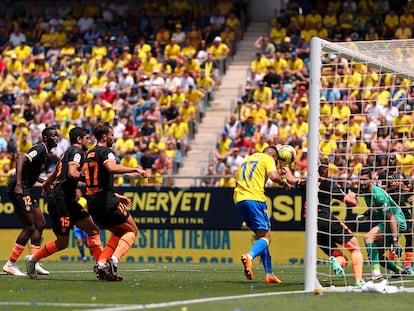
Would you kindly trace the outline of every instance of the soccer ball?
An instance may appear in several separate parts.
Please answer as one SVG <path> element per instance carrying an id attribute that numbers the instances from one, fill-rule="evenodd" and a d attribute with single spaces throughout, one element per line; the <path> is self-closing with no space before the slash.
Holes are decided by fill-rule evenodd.
<path id="1" fill-rule="evenodd" d="M 296 151 L 294 147 L 290 145 L 283 145 L 279 148 L 278 149 L 278 153 L 279 161 L 281 162 L 282 166 L 287 166 L 291 165 L 294 161 L 296 157 Z"/>

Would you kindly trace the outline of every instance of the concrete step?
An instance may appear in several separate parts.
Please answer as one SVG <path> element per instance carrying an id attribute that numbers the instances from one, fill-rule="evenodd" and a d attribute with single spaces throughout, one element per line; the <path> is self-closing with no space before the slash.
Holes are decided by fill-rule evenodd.
<path id="1" fill-rule="evenodd" d="M 222 82 L 220 88 L 216 93 L 212 106 L 206 109 L 206 114 L 202 121 L 198 126 L 198 130 L 196 134 L 195 139 L 191 141 L 191 148 L 183 159 L 183 164 L 179 171 L 179 176 L 182 177 L 188 176 L 190 178 L 177 178 L 175 181 L 175 186 L 180 187 L 187 187 L 192 184 L 199 184 L 190 176 L 198 176 L 207 170 L 208 165 L 214 155 L 215 146 L 224 128 L 225 122 L 231 116 L 231 108 L 234 108 L 235 102 L 244 91 L 244 87 L 251 62 L 254 58 L 255 50 L 252 46 L 258 37 L 268 35 L 270 28 L 268 22 L 253 22 L 249 26 L 240 43 L 237 53 L 230 63 L 226 75 L 222 77 Z"/>

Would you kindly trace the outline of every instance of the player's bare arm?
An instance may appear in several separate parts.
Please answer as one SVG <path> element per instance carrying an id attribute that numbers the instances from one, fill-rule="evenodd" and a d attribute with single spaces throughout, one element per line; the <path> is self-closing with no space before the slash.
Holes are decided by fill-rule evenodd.
<path id="1" fill-rule="evenodd" d="M 128 167 L 121 165 L 118 164 L 114 161 L 105 161 L 104 165 L 109 172 L 113 174 L 122 174 L 135 173 L 140 175 L 144 177 L 148 177 L 148 173 L 144 170 L 138 167 Z"/>
<path id="2" fill-rule="evenodd" d="M 79 181 L 81 178 L 81 173 L 79 170 L 79 164 L 78 164 L 75 162 L 71 162 L 69 163 L 68 164 L 68 177 L 76 181 Z"/>
<path id="3" fill-rule="evenodd" d="M 16 194 L 21 194 L 23 193 L 22 188 L 22 174 L 23 168 L 26 162 L 30 161 L 27 155 L 23 156 L 21 156 L 17 159 L 16 168 L 16 185 L 14 190 Z"/>
<path id="4" fill-rule="evenodd" d="M 350 190 L 349 190 L 347 194 L 345 195 L 344 200 L 343 200 L 346 205 L 350 207 L 353 207 L 357 205 L 357 201 L 356 194 Z"/>

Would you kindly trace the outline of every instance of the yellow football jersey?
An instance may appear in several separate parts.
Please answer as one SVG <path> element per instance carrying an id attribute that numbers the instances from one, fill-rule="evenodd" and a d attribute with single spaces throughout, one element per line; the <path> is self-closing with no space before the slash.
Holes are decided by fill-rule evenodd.
<path id="1" fill-rule="evenodd" d="M 238 168 L 236 177 L 237 185 L 234 191 L 233 199 L 235 203 L 246 200 L 252 200 L 265 202 L 266 198 L 264 192 L 264 187 L 268 178 L 268 174 L 273 171 L 276 171 L 276 164 L 273 158 L 267 154 L 263 153 L 256 153 L 245 158 L 240 164 Z"/>

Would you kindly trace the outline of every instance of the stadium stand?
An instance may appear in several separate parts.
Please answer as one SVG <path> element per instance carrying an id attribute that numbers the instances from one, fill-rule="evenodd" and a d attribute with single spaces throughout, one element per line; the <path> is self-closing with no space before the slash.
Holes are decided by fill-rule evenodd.
<path id="1" fill-rule="evenodd" d="M 351 1 L 289 1 L 286 5 L 269 24 L 270 30 L 260 34 L 252 46 L 256 49 L 256 54 L 252 55 L 250 66 L 244 86 L 246 91 L 236 98 L 237 106 L 232 113 L 236 120 L 229 120 L 217 134 L 217 145 L 211 148 L 212 153 L 219 151 L 207 166 L 209 176 L 214 170 L 218 177 L 234 164 L 240 156 L 261 150 L 269 144 L 292 144 L 297 150 L 298 157 L 293 166 L 297 178 L 306 178 L 308 100 L 310 41 L 313 35 L 332 41 L 382 40 L 412 38 L 413 19 L 413 7 L 410 1 Z M 362 155 L 352 157 L 354 164 L 351 168 L 365 166 L 375 161 L 380 168 L 381 157 L 375 155 L 387 139 L 393 138 L 392 151 L 410 150 L 410 139 L 398 139 L 398 137 L 409 136 L 409 125 L 404 129 L 404 133 L 396 133 L 397 122 L 407 123 L 412 117 L 412 82 L 405 79 L 395 79 L 389 76 L 383 80 L 374 82 L 384 86 L 384 91 L 369 94 L 371 100 L 377 102 L 376 113 L 362 118 L 357 115 L 365 114 L 370 107 L 362 105 L 350 105 L 348 113 L 344 112 L 344 100 L 355 102 L 363 102 L 365 94 L 351 91 L 363 85 L 368 85 L 373 76 L 365 75 L 362 82 L 360 70 L 334 55 L 326 55 L 327 59 L 323 61 L 340 67 L 339 74 L 336 78 L 335 85 L 330 85 L 333 81 L 326 81 L 329 90 L 323 91 L 321 95 L 321 109 L 325 109 L 332 118 L 322 121 L 321 134 L 329 136 L 333 146 L 340 146 L 343 140 L 340 130 L 343 122 L 351 113 L 356 115 L 353 122 L 358 130 L 345 140 L 354 144 Z M 337 177 L 341 174 L 353 175 L 358 171 L 346 172 L 341 171 L 343 161 L 350 161 L 340 156 L 335 156 L 330 173 Z M 411 177 L 414 164 L 409 156 L 398 156 L 398 164 L 411 168 L 405 172 Z M 389 114 L 389 103 L 400 109 L 401 113 Z M 331 149 L 322 150 L 326 156 L 332 156 L 336 151 Z M 387 134 L 380 130 L 372 132 L 372 128 L 388 129 Z M 231 137 L 229 128 L 238 134 Z M 270 135 L 270 128 L 278 134 Z M 328 77 L 330 73 L 322 73 Z M 391 88 L 395 90 L 391 95 Z"/>
<path id="2" fill-rule="evenodd" d="M 67 144 L 67 133 L 75 124 L 90 128 L 99 120 L 109 121 L 114 126 L 120 145 L 117 155 L 120 161 L 130 152 L 139 164 L 148 152 L 154 161 L 165 154 L 172 163 L 172 170 L 163 170 L 173 175 L 202 174 L 212 165 L 215 172 L 228 172 L 234 164 L 229 157 L 215 161 L 213 156 L 223 130 L 230 132 L 232 125 L 241 130 L 236 136 L 229 136 L 232 141 L 228 156 L 239 152 L 238 156 L 260 150 L 269 143 L 293 144 L 298 152 L 298 160 L 294 163 L 297 176 L 306 176 L 306 146 L 310 40 L 314 35 L 333 41 L 345 41 L 408 38 L 412 37 L 414 8 L 411 1 L 337 1 L 288 1 L 285 7 L 263 28 L 249 22 L 247 11 L 248 1 L 143 1 L 140 7 L 129 1 L 121 0 L 117 2 L 80 1 L 73 3 L 65 0 L 55 7 L 52 2 L 45 1 L 35 7 L 26 7 L 24 2 L 7 2 L 0 4 L 0 132 L 0 174 L 2 184 L 7 184 L 7 175 L 13 172 L 16 157 L 38 142 L 41 130 L 46 126 L 54 126 L 61 131 L 62 140 L 55 154 L 51 155 L 47 171 L 51 170 Z M 201 145 L 206 116 L 228 115 L 215 133 L 216 138 L 207 152 L 204 148 L 199 151 L 209 155 L 206 163 L 193 163 L 188 155 Z M 349 96 L 343 90 L 352 87 L 353 79 L 347 79 L 347 65 L 341 63 L 344 69 L 338 89 L 322 96 L 326 101 L 325 109 L 335 109 L 334 99 Z M 376 93 L 378 103 L 384 105 L 390 100 L 401 100 L 407 108 L 412 106 L 413 89 L 411 83 L 403 81 L 407 86 L 398 94 Z M 237 89 L 237 94 L 232 100 L 231 113 L 217 104 L 217 93 L 228 89 Z M 241 64 L 236 61 L 248 33 L 256 35 L 248 47 L 253 51 L 248 62 Z M 245 66 L 246 78 L 240 88 L 227 80 L 233 67 Z M 152 180 L 150 184 L 182 184 L 162 176 Z M 335 128 L 334 120 L 325 120 L 328 133 Z M 155 174 L 164 175 L 152 165 L 147 168 Z M 397 151 L 404 147 L 397 143 L 393 148 Z M 231 121 L 231 115 L 236 116 L 236 126 Z M 373 122 L 382 123 L 383 119 L 377 117 Z M 120 186 L 128 181 L 119 179 Z M 385 81 L 388 87 L 395 81 Z M 273 135 L 266 133 L 272 127 Z M 354 120 L 359 124 L 366 120 Z M 406 133 L 414 133 L 410 127 Z"/>
<path id="3" fill-rule="evenodd" d="M 33 8 L 22 2 L 8 2 L 0 5 L 0 93 L 0 107 L 2 160 L 1 165 L 2 184 L 7 184 L 7 175 L 13 172 L 16 157 L 38 142 L 43 128 L 53 126 L 60 130 L 61 141 L 50 159 L 46 172 L 50 172 L 56 164 L 58 157 L 68 145 L 68 131 L 76 125 L 92 128 L 95 123 L 102 120 L 110 122 L 114 126 L 117 137 L 115 149 L 117 158 L 127 164 L 140 163 L 149 148 L 153 163 L 148 169 L 156 175 L 173 174 L 177 173 L 198 129 L 198 125 L 204 117 L 232 57 L 236 54 L 243 30 L 246 14 L 244 1 L 220 1 L 216 4 L 209 1 L 143 1 L 139 7 L 132 1 L 105 2 L 85 1 L 73 3 L 63 1 L 58 8 L 48 1 Z M 171 179 L 161 177 L 150 180 L 151 184 L 172 184 Z M 119 185 L 137 182 L 118 178 Z"/>

